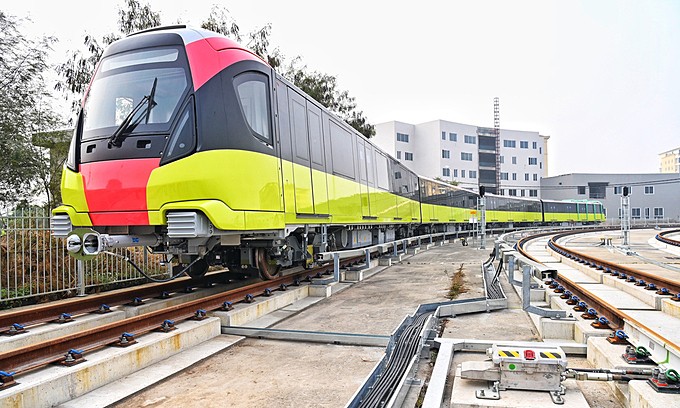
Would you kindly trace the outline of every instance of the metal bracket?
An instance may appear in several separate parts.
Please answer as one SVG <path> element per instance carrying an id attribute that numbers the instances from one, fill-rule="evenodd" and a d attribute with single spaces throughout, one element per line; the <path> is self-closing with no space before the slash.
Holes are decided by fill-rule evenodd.
<path id="1" fill-rule="evenodd" d="M 481 399 L 496 400 L 500 400 L 500 392 L 498 388 L 498 383 L 496 380 L 489 389 L 485 389 L 477 390 L 475 393 L 476 398 Z"/>

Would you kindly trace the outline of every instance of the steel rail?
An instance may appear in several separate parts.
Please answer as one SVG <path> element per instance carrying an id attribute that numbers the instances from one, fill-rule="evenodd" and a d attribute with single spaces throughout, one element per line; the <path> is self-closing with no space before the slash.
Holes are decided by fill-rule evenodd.
<path id="1" fill-rule="evenodd" d="M 264 294 L 266 289 L 273 291 L 282 290 L 281 285 L 290 285 L 302 278 L 312 277 L 309 273 L 320 272 L 328 267 L 324 266 L 308 270 L 304 270 L 271 280 L 258 282 L 254 284 L 229 290 L 209 296 L 107 324 L 16 349 L 0 353 L 0 370 L 20 374 L 53 363 L 63 361 L 67 352 L 74 350 L 85 352 L 93 351 L 115 343 L 119 341 L 123 333 L 128 333 L 137 336 L 159 329 L 163 323 L 168 320 L 175 322 L 194 318 L 199 310 L 210 311 L 221 308 L 224 302 L 238 303 L 244 301 L 247 295 L 257 296 Z M 354 258 L 341 261 L 341 267 L 355 263 L 361 258 Z"/>
<path id="2" fill-rule="evenodd" d="M 674 234 L 676 233 L 680 233 L 680 229 L 678 230 L 673 230 L 662 232 L 656 235 L 655 238 L 659 241 L 660 241 L 669 245 L 676 246 L 680 247 L 680 241 L 676 240 L 666 237 L 666 235 Z"/>
<path id="3" fill-rule="evenodd" d="M 191 287 L 195 287 L 225 281 L 226 273 L 213 273 L 204 276 L 199 279 L 183 278 L 164 283 L 153 283 L 92 295 L 38 305 L 33 305 L 18 309 L 13 309 L 0 312 L 0 331 L 7 331 L 13 324 L 18 323 L 24 326 L 29 326 L 47 322 L 58 319 L 63 312 L 72 315 L 76 315 L 94 312 L 98 311 L 101 305 L 114 306 L 130 303 L 137 297 L 144 299 L 159 296 L 164 292 L 171 293 L 179 292 Z"/>
<path id="4" fill-rule="evenodd" d="M 563 233 L 556 235 L 549 240 L 548 247 L 559 254 L 581 263 L 585 264 L 593 268 L 609 272 L 614 272 L 623 273 L 629 276 L 635 277 L 636 281 L 641 279 L 648 283 L 652 283 L 661 288 L 665 288 L 674 293 L 680 293 L 680 281 L 659 276 L 652 273 L 635 269 L 608 261 L 570 249 L 557 243 L 558 240 L 573 233 Z"/>
<path id="5" fill-rule="evenodd" d="M 673 340 L 664 337 L 648 326 L 624 312 L 610 305 L 605 301 L 594 295 L 585 289 L 580 285 L 561 275 L 558 273 L 557 280 L 565 289 L 570 291 L 596 310 L 610 321 L 610 328 L 613 330 L 622 329 L 626 322 L 651 334 L 663 342 L 669 347 L 675 350 L 676 354 L 680 354 L 680 345 Z M 533 237 L 528 237 L 517 243 L 517 250 L 524 256 L 536 262 L 541 263 L 531 256 L 523 247 Z M 571 232 L 567 233 L 556 234 L 551 240 L 560 237 L 576 233 Z M 572 257 L 583 255 L 574 251 Z M 618 270 L 621 266 L 610 263 L 607 264 L 611 265 L 615 265 Z M 562 249 L 566 254 L 572 251 Z M 589 266 L 597 268 L 597 264 L 593 265 Z M 545 236 L 545 233 L 540 236 Z"/>

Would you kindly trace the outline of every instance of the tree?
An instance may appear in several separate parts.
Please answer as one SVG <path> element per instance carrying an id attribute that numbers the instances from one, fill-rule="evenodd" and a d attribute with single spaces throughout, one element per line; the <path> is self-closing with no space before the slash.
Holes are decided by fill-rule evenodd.
<path id="1" fill-rule="evenodd" d="M 21 21 L 0 11 L 0 151 L 2 155 L 0 170 L 0 205 L 5 208 L 43 191 L 51 204 L 50 175 L 47 156 L 43 150 L 32 144 L 32 135 L 39 132 L 52 130 L 63 124 L 61 119 L 51 106 L 51 96 L 46 88 L 43 73 L 48 70 L 47 57 L 54 39 L 49 36 L 36 40 L 26 38 L 20 31 Z"/>
<path id="2" fill-rule="evenodd" d="M 118 32 L 109 34 L 98 40 L 87 33 L 84 38 L 85 54 L 82 50 L 71 51 L 67 60 L 56 68 L 58 73 L 64 78 L 63 82 L 57 83 L 56 89 L 64 92 L 67 99 L 72 101 L 72 108 L 75 113 L 79 108 L 80 100 L 89 83 L 106 46 L 128 34 L 161 25 L 160 14 L 152 10 L 148 4 L 143 5 L 137 0 L 125 0 L 125 8 L 118 8 Z"/>

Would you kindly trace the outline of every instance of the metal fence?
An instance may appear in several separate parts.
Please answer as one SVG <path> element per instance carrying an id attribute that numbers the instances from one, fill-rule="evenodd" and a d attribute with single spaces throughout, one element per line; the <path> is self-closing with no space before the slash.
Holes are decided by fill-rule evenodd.
<path id="1" fill-rule="evenodd" d="M 132 266 L 120 258 L 104 254 L 90 261 L 78 262 L 68 255 L 65 245 L 65 240 L 52 237 L 50 233 L 50 211 L 40 208 L 17 209 L 8 215 L 0 216 L 0 306 L 12 300 L 55 294 L 72 295 L 85 293 L 86 288 L 93 290 L 109 285 L 135 281 L 144 278 Z M 162 256 L 149 254 L 144 248 L 133 248 L 128 250 L 126 255 L 148 274 L 157 276 L 166 274 L 167 270 L 162 264 Z M 126 250 L 118 250 L 122 255 Z"/>

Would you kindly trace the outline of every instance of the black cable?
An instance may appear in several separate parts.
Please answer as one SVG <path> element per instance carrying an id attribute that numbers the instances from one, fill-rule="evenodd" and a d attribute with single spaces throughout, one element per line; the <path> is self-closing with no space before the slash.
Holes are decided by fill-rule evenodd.
<path id="1" fill-rule="evenodd" d="M 122 259 L 126 261 L 142 275 L 152 282 L 161 283 L 168 282 L 177 278 L 186 273 L 195 263 L 204 258 L 200 257 L 197 258 L 176 274 L 168 278 L 164 279 L 160 279 L 154 278 L 148 275 L 131 260 L 127 255 L 125 256 L 108 251 L 103 251 L 102 253 L 108 254 Z"/>

